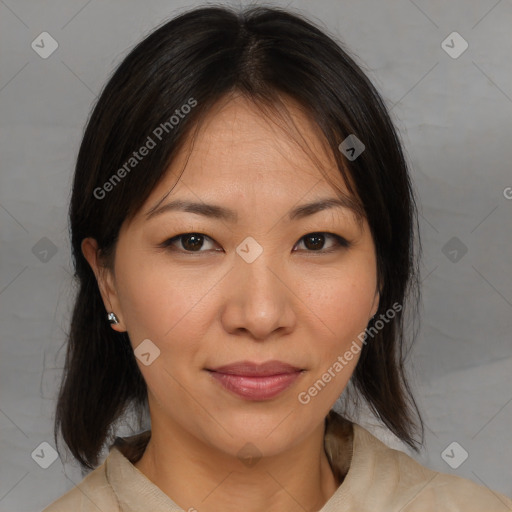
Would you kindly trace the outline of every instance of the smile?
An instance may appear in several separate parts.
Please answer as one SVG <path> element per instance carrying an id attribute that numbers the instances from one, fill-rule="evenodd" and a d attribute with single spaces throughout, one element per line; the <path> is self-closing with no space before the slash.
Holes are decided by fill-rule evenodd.
<path id="1" fill-rule="evenodd" d="M 217 382 L 225 389 L 239 397 L 248 400 L 256 401 L 269 400 L 279 395 L 292 385 L 300 376 L 305 371 L 301 369 L 288 364 L 277 361 L 271 361 L 263 364 L 258 364 L 250 362 L 240 362 L 208 370 L 213 379 Z"/>

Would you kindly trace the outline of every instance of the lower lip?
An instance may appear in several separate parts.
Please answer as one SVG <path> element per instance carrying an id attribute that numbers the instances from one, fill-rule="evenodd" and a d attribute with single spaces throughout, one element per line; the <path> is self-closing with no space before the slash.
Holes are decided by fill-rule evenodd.
<path id="1" fill-rule="evenodd" d="M 302 372 L 300 371 L 290 373 L 259 377 L 228 374 L 210 371 L 213 378 L 229 391 L 244 399 L 256 401 L 267 400 L 274 398 L 292 385 Z"/>

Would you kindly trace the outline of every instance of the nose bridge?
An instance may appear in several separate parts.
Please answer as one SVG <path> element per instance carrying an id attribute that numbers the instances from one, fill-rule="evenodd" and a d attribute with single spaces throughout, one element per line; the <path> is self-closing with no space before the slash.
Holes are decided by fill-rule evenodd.
<path id="1" fill-rule="evenodd" d="M 244 329 L 251 332 L 254 337 L 263 339 L 280 327 L 290 326 L 292 318 L 292 312 L 287 287 L 281 282 L 283 275 L 277 256 L 273 257 L 271 251 L 265 251 L 262 246 L 253 239 L 246 239 L 238 246 L 233 275 L 232 293 L 228 294 L 230 299 L 227 305 L 226 326 L 229 330 Z"/>
<path id="2" fill-rule="evenodd" d="M 272 267 L 278 268 L 277 258 L 272 256 L 271 252 L 262 250 L 255 256 L 256 249 L 250 242 L 241 249 L 249 248 L 248 256 L 251 252 L 254 259 L 246 259 L 240 255 L 236 264 L 238 268 L 237 277 L 240 288 L 247 297 L 259 308 L 265 309 L 274 303 L 274 309 L 279 301 L 281 303 L 282 285 L 276 277 L 277 272 Z"/>

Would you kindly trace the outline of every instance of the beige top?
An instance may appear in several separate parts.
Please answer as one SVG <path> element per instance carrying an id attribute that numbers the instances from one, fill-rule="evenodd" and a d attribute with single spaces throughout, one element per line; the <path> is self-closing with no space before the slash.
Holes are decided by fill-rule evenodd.
<path id="1" fill-rule="evenodd" d="M 352 456 L 350 464 L 341 484 L 319 512 L 478 512 L 512 512 L 512 499 L 464 478 L 431 470 L 421 465 L 408 455 L 388 447 L 364 428 L 354 423 L 351 428 Z M 104 462 L 83 479 L 80 483 L 46 508 L 42 512 L 185 512 L 175 502 L 133 465 L 118 446 L 113 446 Z M 326 432 L 326 451 L 329 455 L 340 453 L 339 447 L 345 442 L 340 433 L 330 436 L 328 441 Z"/>

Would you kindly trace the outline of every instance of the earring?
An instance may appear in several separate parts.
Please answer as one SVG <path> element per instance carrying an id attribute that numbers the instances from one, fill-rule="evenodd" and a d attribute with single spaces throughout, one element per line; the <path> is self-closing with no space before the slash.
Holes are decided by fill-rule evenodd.
<path id="1" fill-rule="evenodd" d="M 119 321 L 115 313 L 113 312 L 109 312 L 107 316 L 107 318 L 111 325 L 112 324 L 119 324 Z"/>

